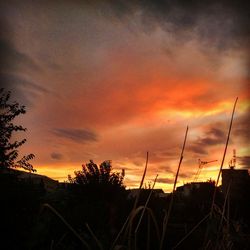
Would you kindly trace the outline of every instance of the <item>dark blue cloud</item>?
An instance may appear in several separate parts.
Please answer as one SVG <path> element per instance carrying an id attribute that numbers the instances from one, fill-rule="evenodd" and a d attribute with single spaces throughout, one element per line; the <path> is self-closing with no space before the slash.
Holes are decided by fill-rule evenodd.
<path id="1" fill-rule="evenodd" d="M 250 155 L 246 156 L 237 157 L 237 159 L 239 162 L 239 163 L 243 168 L 250 169 Z"/>
<path id="2" fill-rule="evenodd" d="M 12 43 L 7 40 L 1 37 L 0 42 L 0 54 L 2 58 L 0 66 L 2 70 L 4 69 L 9 71 L 10 70 L 22 69 L 24 68 L 29 70 L 40 71 L 42 71 L 40 67 L 31 57 L 24 53 L 17 50 Z"/>
<path id="3" fill-rule="evenodd" d="M 32 106 L 33 104 L 41 94 L 49 94 L 50 92 L 47 88 L 39 84 L 33 82 L 20 75 L 11 73 L 2 73 L 1 75 L 0 73 L 1 80 L 5 89 L 12 92 L 12 95 L 15 100 L 21 103 L 26 106 Z"/>
<path id="4" fill-rule="evenodd" d="M 61 160 L 63 157 L 63 155 L 59 153 L 55 152 L 52 152 L 50 156 L 51 156 L 52 159 L 57 160 Z"/>
<path id="5" fill-rule="evenodd" d="M 208 154 L 208 147 L 217 145 L 224 144 L 226 140 L 226 135 L 224 131 L 218 128 L 212 127 L 207 131 L 203 137 L 200 137 L 193 141 L 187 146 L 187 150 L 188 150 L 197 154 L 205 155 Z"/>
<path id="6" fill-rule="evenodd" d="M 97 134 L 92 131 L 84 129 L 65 128 L 55 128 L 53 131 L 53 133 L 57 136 L 72 140 L 78 143 L 94 142 L 97 141 Z"/>
<path id="7" fill-rule="evenodd" d="M 143 30 L 148 33 L 160 27 L 174 34 L 180 34 L 184 31 L 189 31 L 189 34 L 178 36 L 178 39 L 194 39 L 193 35 L 206 45 L 213 46 L 221 50 L 232 47 L 246 45 L 247 39 L 250 31 L 249 26 L 250 20 L 250 16 L 248 12 L 250 6 L 249 1 L 241 0 L 237 1 L 229 0 L 209 0 L 205 1 L 195 0 L 191 1 L 181 0 L 176 1 L 170 0 L 155 0 L 133 1 L 119 0 L 121 1 L 106 1 L 106 6 L 103 2 L 102 7 L 102 14 L 106 16 L 114 15 L 123 21 L 129 18 L 127 17 L 140 13 L 141 20 L 144 25 Z"/>

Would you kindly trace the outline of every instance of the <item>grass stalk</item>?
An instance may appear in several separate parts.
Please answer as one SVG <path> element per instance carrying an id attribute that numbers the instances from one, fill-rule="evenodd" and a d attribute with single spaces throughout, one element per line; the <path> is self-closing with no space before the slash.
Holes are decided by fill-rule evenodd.
<path id="1" fill-rule="evenodd" d="M 54 240 L 52 240 L 50 246 L 50 250 L 53 250 L 54 246 Z"/>
<path id="2" fill-rule="evenodd" d="M 70 231 L 75 235 L 77 239 L 79 239 L 84 246 L 88 249 L 90 250 L 91 249 L 87 242 L 77 233 L 74 229 L 63 217 L 59 212 L 50 205 L 46 203 L 44 204 L 43 205 L 43 209 L 46 208 L 48 208 L 52 213 L 58 217 L 69 230 Z"/>
<path id="3" fill-rule="evenodd" d="M 92 230 L 88 224 L 89 223 L 85 223 L 85 225 L 91 235 L 96 243 L 98 245 L 99 249 L 103 250 L 103 246 L 102 245 Z"/>
<path id="4" fill-rule="evenodd" d="M 214 210 L 215 200 L 216 196 L 217 188 L 220 178 L 223 167 L 226 154 L 229 141 L 232 127 L 235 110 L 238 99 L 238 97 L 237 97 L 234 103 L 233 109 L 231 117 L 228 131 L 227 138 L 225 146 L 222 160 L 220 168 L 218 174 L 214 189 L 213 195 L 210 212 L 210 218 L 211 220 Z M 203 245 L 205 245 L 208 237 L 208 224 L 207 226 L 206 233 L 204 238 L 204 242 Z"/>
<path id="5" fill-rule="evenodd" d="M 141 191 L 143 185 L 147 170 L 148 162 L 149 154 L 147 151 L 146 157 L 146 161 L 144 170 L 140 184 L 139 188 L 135 201 L 133 209 L 136 209 L 137 204 L 138 204 Z"/>
<path id="6" fill-rule="evenodd" d="M 219 238 L 223 223 L 223 220 L 225 216 L 226 209 L 226 205 L 227 203 L 229 207 L 228 200 L 229 194 L 231 185 L 232 179 L 231 179 L 227 188 L 227 190 L 224 202 L 223 207 L 220 223 L 218 229 L 216 242 L 215 249 L 218 249 L 219 242 Z M 229 221 L 229 218 L 226 219 Z"/>
<path id="7" fill-rule="evenodd" d="M 61 237 L 56 244 L 56 248 L 62 243 L 65 238 L 67 234 L 68 233 L 64 233 Z"/>
<path id="8" fill-rule="evenodd" d="M 125 235 L 124 235 L 123 239 L 125 238 L 127 234 L 126 232 L 127 232 L 126 228 L 130 228 L 130 224 L 131 218 L 133 214 L 135 209 L 136 209 L 139 199 L 141 191 L 141 189 L 143 185 L 147 170 L 149 154 L 147 151 L 146 157 L 146 161 L 143 174 L 142 177 L 139 188 L 132 210 L 126 219 L 122 227 L 116 237 L 111 246 L 111 250 L 114 249 L 114 248 L 116 244 L 120 238 L 123 232 L 125 231 Z"/>
<path id="9" fill-rule="evenodd" d="M 150 223 L 151 225 L 150 220 L 150 215 L 148 212 L 147 219 L 148 217 L 147 223 L 148 221 L 147 226 L 147 250 L 150 250 L 150 244 L 151 240 L 150 237 L 151 232 L 150 227 L 151 227 Z"/>
<path id="10" fill-rule="evenodd" d="M 205 250 L 209 249 L 209 247 L 210 247 L 212 243 L 211 244 L 211 240 L 209 240 L 206 245 L 204 249 Z"/>
<path id="11" fill-rule="evenodd" d="M 238 97 L 237 97 L 234 104 L 232 113 L 229 127 L 228 132 L 227 138 L 224 151 L 222 160 L 221 164 L 217 178 L 214 191 L 213 196 L 211 208 L 211 214 L 212 214 L 214 206 L 217 187 L 219 182 L 222 170 L 224 163 L 225 158 L 227 150 L 230 137 L 233 121 L 235 110 L 238 99 Z"/>
<path id="12" fill-rule="evenodd" d="M 158 224 L 155 216 L 153 212 L 150 208 L 147 208 L 147 210 L 149 214 L 151 217 L 153 223 L 155 227 L 155 230 L 158 242 L 160 241 L 160 232 Z"/>
<path id="13" fill-rule="evenodd" d="M 175 181 L 174 182 L 172 194 L 168 210 L 164 218 L 163 224 L 163 228 L 161 240 L 160 245 L 160 250 L 164 249 L 163 248 L 166 232 L 168 224 L 169 219 L 171 212 L 173 204 L 173 202 L 174 194 L 177 182 L 180 169 L 180 168 L 184 155 L 183 156 L 184 152 L 187 138 L 188 130 L 188 125 L 186 129 L 183 145 L 182 148 L 179 162 L 177 170 L 175 177 Z"/>
<path id="14" fill-rule="evenodd" d="M 135 235 L 135 248 L 136 250 L 136 246 L 137 234 L 141 223 L 147 207 L 151 197 L 153 193 L 154 187 L 158 177 L 158 174 L 157 174 L 154 180 L 154 182 L 149 194 L 143 209 L 140 217 L 138 222 L 134 233 Z"/>
<path id="15" fill-rule="evenodd" d="M 179 246 L 193 233 L 205 220 L 209 218 L 210 214 L 209 212 L 204 218 L 200 221 L 191 229 L 189 233 L 184 236 L 173 248 L 174 249 L 175 249 Z"/>
<path id="16" fill-rule="evenodd" d="M 135 234 L 137 233 L 143 217 L 146 209 L 150 200 L 151 197 L 153 193 L 154 187 L 158 177 L 158 174 L 157 174 L 154 180 L 154 182 L 148 197 L 144 206 L 144 208 L 141 214 L 139 221 L 135 230 Z"/>
<path id="17" fill-rule="evenodd" d="M 116 237 L 112 244 L 110 249 L 113 250 L 116 245 L 116 244 L 120 238 L 123 232 L 127 226 L 131 217 L 132 212 L 130 212 L 130 213 L 126 219 L 122 227 Z"/>
<path id="18" fill-rule="evenodd" d="M 160 233 L 158 225 L 155 217 L 154 214 L 151 209 L 147 207 L 145 208 L 145 206 L 140 206 L 138 207 L 131 213 L 130 220 L 129 224 L 132 225 L 134 220 L 139 213 L 145 209 L 147 211 L 150 215 L 152 219 L 152 221 L 155 227 L 155 230 L 158 241 L 160 240 Z M 130 240 L 131 243 L 132 236 L 132 232 L 131 228 L 127 228 L 128 231 L 129 229 L 129 233 L 128 237 Z M 132 249 L 130 245 L 130 248 L 127 249 Z"/>

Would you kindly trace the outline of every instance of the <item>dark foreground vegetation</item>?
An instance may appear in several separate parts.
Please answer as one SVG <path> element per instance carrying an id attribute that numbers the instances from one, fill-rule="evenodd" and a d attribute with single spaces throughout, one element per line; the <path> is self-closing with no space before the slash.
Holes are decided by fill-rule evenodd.
<path id="1" fill-rule="evenodd" d="M 1 180 L 0 188 L 1 192 L 1 249 L 113 249 L 159 249 L 162 235 L 162 227 L 166 211 L 169 209 L 172 194 L 165 197 L 160 193 L 147 189 L 141 189 L 138 197 L 138 191 L 133 195 L 133 190 L 127 190 L 121 185 L 116 185 L 109 183 L 96 183 L 80 184 L 75 178 L 71 178 L 71 183 L 60 184 L 53 190 L 47 191 L 43 182 L 37 183 L 32 182 L 32 178 L 23 181 L 18 178 L 19 171 L 9 173 L 5 172 L 0 174 Z M 243 187 L 246 192 L 239 197 L 231 197 L 229 205 L 219 187 L 216 197 L 216 205 L 213 213 L 210 218 L 210 212 L 214 187 L 214 182 L 191 184 L 188 195 L 179 187 L 174 194 L 174 200 L 166 232 L 165 240 L 162 249 L 202 249 L 249 249 L 250 237 L 250 221 L 249 186 Z"/>
<path id="2" fill-rule="evenodd" d="M 188 129 L 186 133 L 172 193 L 168 195 L 153 189 L 158 176 L 149 189 L 142 189 L 147 169 L 148 156 L 140 185 L 137 190 L 126 190 L 123 183 L 124 171 L 118 174 L 114 172 L 110 161 L 105 161 L 98 166 L 92 161 L 83 166 L 82 171 L 75 172 L 75 176 L 69 176 L 68 183 L 58 183 L 46 177 L 33 174 L 34 170 L 29 161 L 35 156 L 31 154 L 19 159 L 18 148 L 25 143 L 25 139 L 13 142 L 10 140 L 13 132 L 27 130 L 21 126 L 16 126 L 12 122 L 15 117 L 25 113 L 25 108 L 17 103 L 10 103 L 10 93 L 0 90 L 0 104 L 1 108 L 0 125 L 0 222 L 1 232 L 0 249 L 34 249 L 38 250 L 47 249 L 53 250 L 60 249 L 88 249 L 139 250 L 150 249 L 154 250 L 173 249 L 250 249 L 250 179 L 247 171 L 240 171 L 232 169 L 222 170 L 226 150 L 229 139 L 233 116 L 231 122 L 222 163 L 217 181 L 210 181 L 203 183 L 192 183 L 176 188 L 177 179 L 183 157 Z M 17 167 L 27 169 L 29 173 L 15 170 Z M 218 181 L 222 172 L 222 187 L 218 187 Z"/>

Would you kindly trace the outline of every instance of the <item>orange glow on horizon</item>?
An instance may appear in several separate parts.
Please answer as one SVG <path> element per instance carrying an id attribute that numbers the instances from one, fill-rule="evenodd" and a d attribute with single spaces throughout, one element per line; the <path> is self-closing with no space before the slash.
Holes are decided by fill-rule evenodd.
<path id="1" fill-rule="evenodd" d="M 37 167 L 37 174 L 45 175 L 60 182 L 68 181 L 68 175 L 74 176 L 74 171 L 81 170 L 81 167 L 69 166 L 63 168 L 59 168 L 55 169 L 54 166 L 48 166 L 44 167 L 40 166 L 41 167 Z M 199 177 L 196 181 L 207 181 L 210 179 L 216 181 L 217 179 L 219 168 L 219 164 L 213 166 L 207 167 L 202 170 Z M 141 175 L 134 175 L 131 169 L 125 176 L 124 183 L 127 189 L 134 188 L 139 188 L 139 184 L 141 180 Z M 155 185 L 155 189 L 159 188 L 164 190 L 164 192 L 172 192 L 174 177 L 174 173 L 167 175 L 163 173 L 159 174 L 158 178 L 163 178 L 172 179 L 172 183 L 161 183 L 157 182 Z M 194 182 L 194 177 L 197 170 L 197 166 L 194 166 L 193 169 L 194 170 L 193 175 L 187 178 L 178 177 L 177 187 L 182 185 L 186 183 Z M 150 182 L 152 186 L 153 179 L 155 178 L 155 173 L 157 173 L 157 169 L 154 168 L 153 173 L 147 173 L 144 183 L 147 187 Z M 120 169 L 114 169 L 114 171 L 120 171 Z M 143 170 L 143 166 L 140 171 L 141 173 Z M 125 164 L 128 166 L 130 164 Z M 183 169 L 180 170 L 183 171 Z"/>

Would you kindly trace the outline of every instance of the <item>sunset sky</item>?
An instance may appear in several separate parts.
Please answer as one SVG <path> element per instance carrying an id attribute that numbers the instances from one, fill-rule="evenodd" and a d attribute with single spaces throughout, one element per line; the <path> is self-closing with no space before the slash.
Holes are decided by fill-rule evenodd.
<path id="1" fill-rule="evenodd" d="M 228 163 L 233 154 L 233 148 L 237 153 L 237 168 L 250 168 L 250 122 L 249 118 L 250 104 L 249 43 L 249 18 L 247 4 L 243 1 L 201 1 L 87 1 L 4 1 L 0 4 L 1 10 L 1 80 L 7 90 L 11 90 L 13 99 L 26 106 L 27 113 L 15 121 L 28 128 L 27 132 L 18 134 L 17 138 L 27 137 L 27 142 L 20 150 L 20 155 L 33 153 L 37 156 L 32 162 L 38 173 L 47 175 L 61 181 L 91 159 L 98 163 L 111 159 L 116 172 L 125 169 L 125 183 L 127 187 L 138 187 L 144 168 L 147 150 L 149 153 L 149 162 L 146 183 L 151 181 L 159 174 L 156 188 L 162 188 L 166 191 L 171 190 L 187 125 L 189 130 L 184 158 L 180 172 L 178 185 L 192 181 L 197 170 L 199 157 L 202 161 L 218 160 L 217 162 L 206 165 L 202 171 L 199 180 L 215 179 L 221 162 L 234 101 L 239 97 L 230 141 L 224 167 L 228 169 Z"/>

